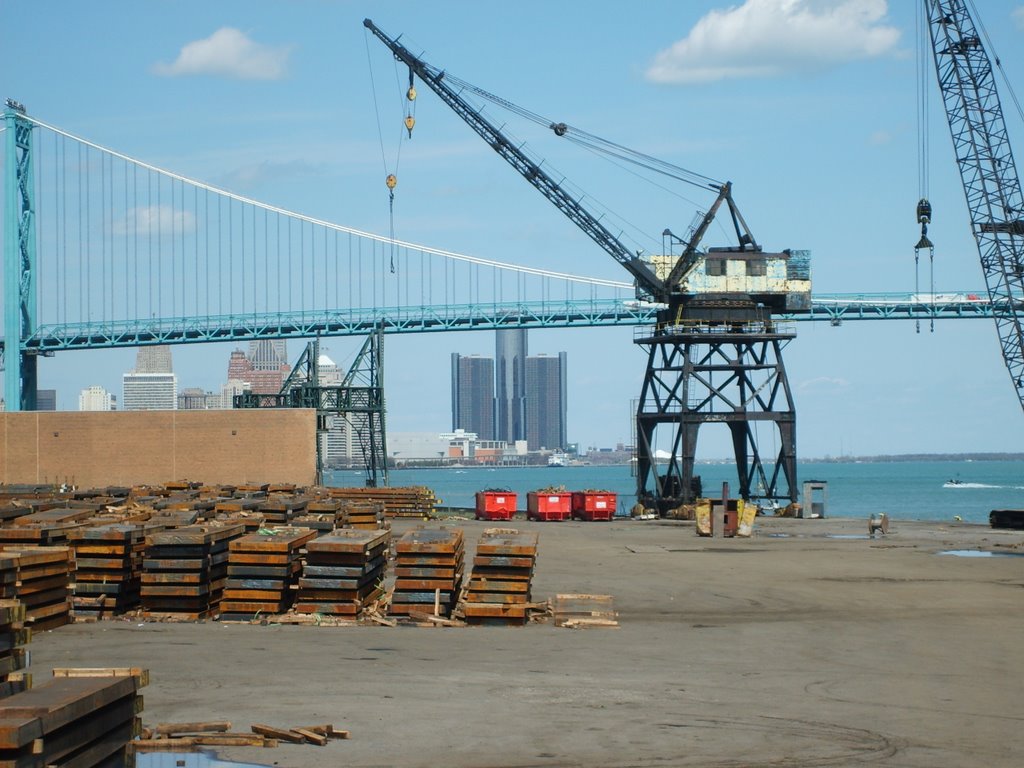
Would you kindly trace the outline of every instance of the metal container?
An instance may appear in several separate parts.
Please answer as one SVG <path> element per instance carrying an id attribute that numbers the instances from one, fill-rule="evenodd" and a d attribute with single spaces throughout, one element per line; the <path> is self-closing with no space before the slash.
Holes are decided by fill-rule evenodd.
<path id="1" fill-rule="evenodd" d="M 540 490 L 527 492 L 527 518 L 540 521 L 560 521 L 570 519 L 572 512 L 572 494 L 568 492 L 552 492 Z"/>
<path id="2" fill-rule="evenodd" d="M 617 506 L 617 494 L 612 492 L 584 491 L 574 491 L 572 495 L 572 518 L 588 521 L 606 521 L 611 520 L 615 513 Z"/>
<path id="3" fill-rule="evenodd" d="M 516 511 L 517 495 L 514 491 L 480 491 L 476 493 L 476 500 L 475 519 L 480 520 L 511 520 Z"/>

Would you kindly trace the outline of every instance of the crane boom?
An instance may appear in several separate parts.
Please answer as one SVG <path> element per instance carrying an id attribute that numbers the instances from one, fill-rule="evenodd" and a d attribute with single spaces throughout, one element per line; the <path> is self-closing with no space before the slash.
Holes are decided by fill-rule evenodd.
<path id="1" fill-rule="evenodd" d="M 364 19 L 364 26 L 390 49 L 396 58 L 408 66 L 413 73 L 425 83 L 490 146 L 594 241 L 630 272 L 636 280 L 639 287 L 658 301 L 665 301 L 671 292 L 664 280 L 658 278 L 649 265 L 636 253 L 627 247 L 592 214 L 555 181 L 544 169 L 530 158 L 444 81 L 444 72 L 431 66 L 413 54 L 396 39 L 390 38 L 369 19 Z"/>
<path id="2" fill-rule="evenodd" d="M 938 81 L 989 295 L 993 305 L 1009 307 L 1005 312 L 996 314 L 995 321 L 1004 359 L 1022 407 L 1024 403 L 1024 330 L 1021 311 L 1024 306 L 1024 201 L 989 58 L 965 0 L 924 0 Z"/>

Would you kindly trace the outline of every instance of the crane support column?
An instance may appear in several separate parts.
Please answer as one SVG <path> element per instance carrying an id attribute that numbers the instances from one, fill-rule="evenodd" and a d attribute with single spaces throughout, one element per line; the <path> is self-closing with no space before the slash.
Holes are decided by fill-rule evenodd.
<path id="1" fill-rule="evenodd" d="M 698 431 L 703 424 L 725 423 L 730 431 L 742 499 L 763 498 L 788 504 L 797 500 L 795 410 L 781 351 L 796 334 L 779 331 L 766 313 L 766 320 L 755 319 L 762 312 L 754 309 L 752 316 L 742 320 L 734 308 L 721 308 L 710 315 L 706 308 L 696 312 L 683 311 L 679 318 L 659 324 L 654 332 L 635 339 L 638 345 L 649 347 L 647 369 L 636 416 L 637 436 L 637 499 L 662 515 L 682 504 L 691 504 L 702 494 L 700 480 L 694 473 Z M 761 459 L 754 425 L 763 422 L 778 430 L 780 450 L 768 468 Z M 670 457 L 662 463 L 655 447 L 665 444 L 663 430 L 669 430 Z"/>
<path id="2" fill-rule="evenodd" d="M 34 187 L 32 164 L 32 126 L 23 116 L 23 108 L 9 101 L 4 113 L 5 132 L 4 207 L 4 398 L 7 411 L 34 410 L 36 406 L 37 374 L 37 356 L 22 352 L 22 341 L 33 332 L 36 322 L 35 266 L 36 262 Z"/>

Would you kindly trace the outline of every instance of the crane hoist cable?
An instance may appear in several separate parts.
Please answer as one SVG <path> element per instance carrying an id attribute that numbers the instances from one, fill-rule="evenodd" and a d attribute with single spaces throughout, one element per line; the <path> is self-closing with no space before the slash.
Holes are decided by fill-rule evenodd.
<path id="1" fill-rule="evenodd" d="M 389 218 L 390 262 L 390 273 L 396 274 L 395 259 L 396 242 L 394 220 L 394 210 L 395 190 L 397 186 L 397 174 L 400 161 L 402 144 L 404 138 L 402 130 L 399 134 L 393 167 L 389 166 L 384 142 L 380 108 L 377 98 L 377 91 L 373 74 L 372 58 L 370 54 L 368 33 L 363 35 L 366 47 L 369 71 L 383 165 L 385 174 L 385 185 L 388 191 Z M 403 129 L 410 139 L 415 122 L 415 105 L 416 93 L 413 83 L 413 71 L 409 71 L 409 85 L 404 94 L 404 98 L 410 104 L 402 107 L 401 112 L 405 114 L 403 121 Z M 398 63 L 396 59 L 395 63 L 396 81 L 398 81 Z"/>
<path id="2" fill-rule="evenodd" d="M 934 333 L 934 245 L 928 236 L 928 226 L 931 222 L 932 208 L 929 199 L 929 157 L 930 147 L 929 124 L 930 63 L 931 49 L 927 18 L 920 4 L 917 4 L 917 41 L 916 73 L 918 145 L 917 149 L 919 197 L 916 209 L 917 222 L 921 227 L 920 239 L 914 247 L 915 303 L 920 301 L 919 263 L 921 251 L 926 249 L 929 259 L 929 313 L 930 331 Z M 920 334 L 920 318 L 915 318 L 915 331 Z"/>
<path id="3" fill-rule="evenodd" d="M 680 167 L 567 124 L 552 120 L 474 85 L 446 71 L 444 77 L 447 83 L 464 91 L 469 91 L 477 96 L 514 113 L 534 123 L 550 129 L 558 136 L 563 136 L 580 145 L 589 147 L 595 151 L 627 161 L 649 170 L 704 189 L 710 188 L 718 191 L 725 183 L 699 173 Z"/>

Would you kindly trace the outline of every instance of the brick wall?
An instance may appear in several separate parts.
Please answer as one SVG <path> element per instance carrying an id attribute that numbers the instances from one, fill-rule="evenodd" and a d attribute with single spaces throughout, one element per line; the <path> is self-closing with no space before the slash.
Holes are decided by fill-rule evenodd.
<path id="1" fill-rule="evenodd" d="M 149 484 L 188 479 L 212 484 L 256 482 L 311 484 L 315 481 L 315 411 L 300 409 L 260 410 L 100 412 L 46 412 L 0 413 L 0 482 L 10 484 L 67 482 L 80 487 Z"/>

